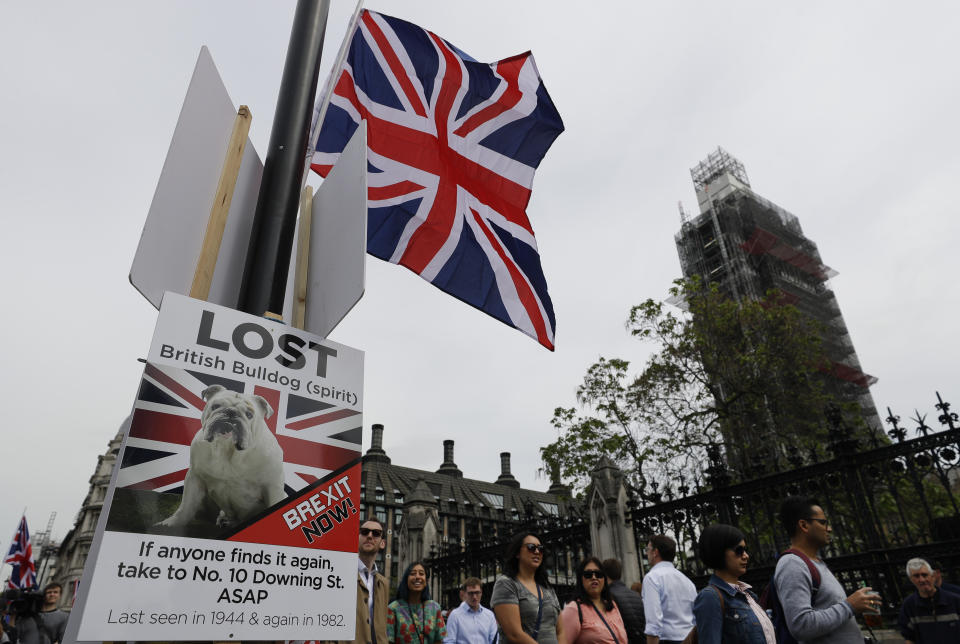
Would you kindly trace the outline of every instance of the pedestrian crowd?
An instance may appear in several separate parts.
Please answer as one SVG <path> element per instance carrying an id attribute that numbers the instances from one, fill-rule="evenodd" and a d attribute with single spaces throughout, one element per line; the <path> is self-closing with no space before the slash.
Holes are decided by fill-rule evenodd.
<path id="1" fill-rule="evenodd" d="M 376 519 L 365 520 L 360 529 L 356 644 L 790 644 L 864 644 L 865 638 L 856 620 L 858 615 L 878 614 L 883 598 L 865 585 L 849 595 L 822 559 L 820 552 L 831 541 L 832 527 L 821 506 L 812 498 L 790 497 L 781 506 L 780 519 L 791 546 L 780 555 L 772 578 L 760 596 L 743 579 L 751 557 L 745 534 L 732 525 L 714 524 L 703 530 L 696 548 L 699 559 L 714 573 L 701 590 L 673 564 L 678 545 L 667 535 L 653 535 L 644 548 L 649 567 L 641 583 L 629 588 L 621 581 L 623 566 L 619 560 L 587 557 L 577 564 L 574 598 L 562 606 L 546 575 L 544 546 L 533 532 L 517 533 L 506 549 L 502 573 L 493 586 L 489 609 L 481 604 L 484 583 L 476 577 L 466 579 L 460 587 L 460 605 L 446 614 L 430 596 L 426 566 L 414 561 L 400 578 L 395 598 L 389 599 L 386 580 L 376 569 L 375 557 L 385 546 L 383 527 Z M 939 564 L 914 557 L 906 565 L 906 576 L 917 590 L 903 601 L 898 622 L 900 632 L 908 644 L 960 644 L 960 588 L 943 582 Z"/>
<path id="2" fill-rule="evenodd" d="M 760 597 L 744 580 L 750 558 L 746 535 L 733 525 L 715 524 L 704 529 L 696 546 L 700 561 L 714 573 L 699 593 L 690 579 L 673 565 L 678 545 L 667 535 L 653 535 L 644 548 L 649 567 L 643 579 L 629 588 L 621 581 L 623 566 L 619 560 L 587 557 L 577 564 L 574 598 L 562 606 L 546 575 L 544 546 L 533 532 L 517 533 L 506 549 L 502 573 L 493 586 L 489 608 L 482 606 L 483 582 L 473 576 L 460 585 L 461 604 L 447 614 L 430 594 L 427 570 L 423 562 L 412 562 L 401 577 L 394 598 L 390 598 L 387 580 L 376 568 L 376 557 L 386 546 L 383 526 L 377 519 L 364 520 L 359 531 L 355 644 L 822 644 L 862 644 L 865 640 L 855 617 L 879 613 L 882 597 L 865 585 L 849 595 L 819 555 L 831 539 L 832 527 L 821 506 L 812 498 L 790 497 L 781 505 L 780 518 L 791 544 L 778 559 L 773 576 Z M 907 644 L 960 644 L 960 587 L 944 583 L 940 563 L 915 557 L 906 563 L 905 575 L 917 590 L 903 600 L 897 626 Z M 61 642 L 67 614 L 59 610 L 60 584 L 49 584 L 36 615 L 8 617 L 1 635 L 3 644 L 52 644 Z"/>

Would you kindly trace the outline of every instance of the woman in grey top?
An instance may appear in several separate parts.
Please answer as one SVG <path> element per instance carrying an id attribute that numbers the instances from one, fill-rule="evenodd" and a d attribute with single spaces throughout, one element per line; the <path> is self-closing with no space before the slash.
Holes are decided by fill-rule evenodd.
<path id="1" fill-rule="evenodd" d="M 558 598 L 548 583 L 546 572 L 543 566 L 544 550 L 538 537 L 530 532 L 522 532 L 514 537 L 507 548 L 504 564 L 504 575 L 498 578 L 493 589 L 491 604 L 500 628 L 500 641 L 509 644 L 561 644 L 563 640 L 561 624 L 558 620 L 560 609 Z"/>

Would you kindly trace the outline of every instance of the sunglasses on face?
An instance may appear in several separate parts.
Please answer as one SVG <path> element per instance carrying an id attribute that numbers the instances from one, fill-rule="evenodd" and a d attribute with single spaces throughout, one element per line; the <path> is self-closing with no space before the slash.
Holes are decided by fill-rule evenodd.
<path id="1" fill-rule="evenodd" d="M 523 544 L 527 551 L 531 553 L 538 553 L 542 554 L 544 551 L 544 547 L 539 544 L 527 543 Z"/>
<path id="2" fill-rule="evenodd" d="M 583 571 L 582 576 L 585 579 L 602 579 L 604 576 L 603 572 L 599 570 L 595 570 L 591 569 L 592 570 L 587 570 Z"/>
<path id="3" fill-rule="evenodd" d="M 808 521 L 811 521 L 819 523 L 824 527 L 828 527 L 829 523 L 830 522 L 826 519 L 814 518 L 809 518 Z"/>
<path id="4" fill-rule="evenodd" d="M 374 529 L 362 527 L 361 526 L 360 531 L 361 536 L 367 536 L 372 534 L 376 539 L 382 536 L 382 529 Z"/>
<path id="5" fill-rule="evenodd" d="M 738 545 L 731 549 L 737 557 L 741 557 L 748 552 L 745 545 Z"/>

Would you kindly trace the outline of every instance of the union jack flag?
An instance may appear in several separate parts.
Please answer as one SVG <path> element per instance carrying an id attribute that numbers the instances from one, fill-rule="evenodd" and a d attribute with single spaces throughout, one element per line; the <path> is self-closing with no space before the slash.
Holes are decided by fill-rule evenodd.
<path id="1" fill-rule="evenodd" d="M 32 547 L 25 515 L 20 522 L 9 551 L 3 563 L 12 565 L 12 572 L 7 581 L 7 589 L 30 589 L 36 587 L 36 569 L 32 553 Z"/>
<path id="2" fill-rule="evenodd" d="M 148 363 L 144 371 L 117 480 L 117 487 L 162 492 L 181 492 L 189 464 L 190 443 L 201 426 L 201 415 L 204 404 L 201 393 L 214 383 L 236 392 L 263 396 L 275 411 L 265 422 L 283 450 L 285 485 L 288 496 L 359 457 L 361 449 L 362 417 L 359 411 L 293 393 L 201 372 Z"/>
<path id="3" fill-rule="evenodd" d="M 541 80 L 530 51 L 490 64 L 477 62 L 444 39 L 409 22 L 364 10 L 354 31 L 344 63 L 330 78 L 333 89 L 310 166 L 323 177 L 330 171 L 361 120 L 368 121 L 368 252 L 378 258 L 405 266 L 444 291 L 535 338 L 553 351 L 555 320 L 532 227 L 526 214 L 535 170 L 555 138 L 563 131 L 563 123 Z"/>

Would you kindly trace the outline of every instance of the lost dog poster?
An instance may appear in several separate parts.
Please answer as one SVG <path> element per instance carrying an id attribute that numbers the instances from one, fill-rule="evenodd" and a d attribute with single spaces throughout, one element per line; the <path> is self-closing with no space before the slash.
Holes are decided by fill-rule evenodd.
<path id="1" fill-rule="evenodd" d="M 106 505 L 109 509 L 91 572 L 89 565 L 78 638 L 83 641 L 292 639 L 353 640 L 360 495 L 363 353 L 275 322 L 168 292 L 163 304 Z"/>

